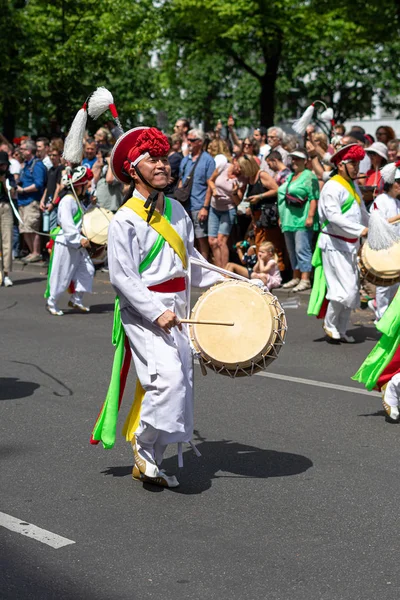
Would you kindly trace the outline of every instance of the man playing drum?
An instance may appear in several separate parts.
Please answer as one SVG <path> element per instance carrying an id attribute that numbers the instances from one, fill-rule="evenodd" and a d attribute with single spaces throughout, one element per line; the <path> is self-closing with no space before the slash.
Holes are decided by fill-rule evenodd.
<path id="1" fill-rule="evenodd" d="M 167 445 L 178 442 L 178 455 L 181 459 L 181 443 L 190 443 L 193 430 L 193 375 L 192 358 L 187 327 L 179 322 L 186 317 L 190 299 L 188 282 L 189 258 L 193 256 L 208 264 L 194 248 L 194 235 L 191 221 L 180 203 L 165 197 L 162 190 L 167 186 L 170 176 L 168 157 L 169 145 L 165 136 L 155 128 L 139 127 L 129 131 L 120 137 L 114 147 L 110 162 L 115 177 L 123 183 L 130 183 L 129 198 L 116 214 L 109 227 L 108 252 L 110 280 L 118 296 L 114 324 L 114 338 L 118 349 L 123 350 L 123 340 L 129 343 L 128 352 L 132 354 L 138 379 L 135 399 L 123 430 L 126 440 L 132 443 L 135 463 L 133 471 L 133 478 L 167 487 L 175 487 L 179 484 L 175 476 L 169 476 L 159 468 Z M 101 440 L 106 448 L 111 448 L 115 440 L 116 412 L 110 399 L 115 390 L 120 393 L 120 366 L 114 369 L 117 375 L 116 389 L 112 380 L 106 400 L 93 431 L 92 444 Z M 194 286 L 208 286 L 220 280 L 222 276 L 194 265 L 191 270 L 191 280 Z"/>
<path id="2" fill-rule="evenodd" d="M 359 239 L 367 234 L 368 213 L 366 209 L 359 189 L 355 180 L 358 174 L 359 164 L 365 155 L 364 149 L 354 143 L 344 146 L 331 157 L 331 161 L 336 167 L 336 174 L 323 186 L 318 205 L 321 232 L 313 258 L 313 264 L 315 268 L 314 283 L 308 310 L 308 315 L 315 315 L 320 318 L 325 317 L 323 326 L 328 338 L 353 344 L 354 339 L 346 333 L 352 309 L 357 307 L 359 295 L 359 279 L 357 265 L 357 253 L 360 244 Z M 325 292 L 328 303 L 324 302 Z"/>
<path id="3" fill-rule="evenodd" d="M 50 260 L 48 275 L 48 281 L 45 296 L 47 300 L 46 308 L 53 316 L 62 316 L 63 312 L 57 306 L 58 297 L 68 289 L 72 282 L 73 291 L 68 305 L 82 312 L 89 312 L 89 308 L 83 305 L 83 293 L 92 291 L 93 280 L 95 269 L 86 249 L 90 246 L 89 240 L 81 234 L 83 213 L 79 198 L 83 196 L 88 184 L 94 176 L 88 167 L 80 166 L 73 169 L 72 174 L 63 176 L 63 184 L 66 189 L 59 195 L 63 196 L 59 204 L 57 219 L 60 226 L 51 231 L 51 236 L 54 243 Z"/>

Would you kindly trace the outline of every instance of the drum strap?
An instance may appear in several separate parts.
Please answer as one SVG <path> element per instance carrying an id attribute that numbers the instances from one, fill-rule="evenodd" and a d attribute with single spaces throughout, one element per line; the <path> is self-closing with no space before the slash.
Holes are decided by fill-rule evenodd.
<path id="1" fill-rule="evenodd" d="M 318 318 L 324 318 L 324 308 L 328 307 L 325 300 L 327 285 L 322 262 L 322 252 L 319 246 L 320 237 L 324 232 L 320 232 L 312 259 L 312 265 L 314 268 L 314 278 L 312 291 L 310 297 L 307 313 L 310 316 L 315 316 Z M 341 207 L 342 214 L 346 213 L 349 209 L 353 206 L 354 202 L 360 203 L 360 199 L 353 186 L 340 176 L 338 175 L 332 178 L 340 183 L 350 194 Z M 328 219 L 321 225 L 321 229 L 325 228 L 329 223 Z"/>
<path id="2" fill-rule="evenodd" d="M 147 268 L 156 255 L 160 252 L 165 241 L 167 242 L 181 260 L 184 268 L 186 269 L 188 265 L 187 255 L 185 246 L 183 240 L 167 219 L 157 211 L 155 211 L 150 220 L 149 224 L 155 231 L 161 235 L 164 241 L 158 242 L 159 237 L 148 255 L 141 264 L 148 261 L 148 257 L 153 253 L 154 255 L 143 269 Z M 133 196 L 124 205 L 132 210 L 147 222 L 148 212 L 144 207 L 145 202 Z M 154 248 L 158 243 L 160 246 L 156 254 L 154 254 Z M 171 204 L 169 199 L 166 198 L 166 213 L 167 211 L 167 203 Z"/>
<path id="3" fill-rule="evenodd" d="M 55 243 L 57 236 L 61 234 L 62 230 L 59 225 L 51 230 L 50 234 L 51 240 L 51 247 L 49 248 L 50 254 L 50 259 L 48 269 L 47 280 L 47 284 L 44 296 L 46 299 L 50 297 L 50 278 L 52 269 L 54 253 L 53 250 L 54 241 Z M 76 226 L 82 217 L 82 211 L 78 204 L 78 210 L 73 217 L 73 221 Z"/>

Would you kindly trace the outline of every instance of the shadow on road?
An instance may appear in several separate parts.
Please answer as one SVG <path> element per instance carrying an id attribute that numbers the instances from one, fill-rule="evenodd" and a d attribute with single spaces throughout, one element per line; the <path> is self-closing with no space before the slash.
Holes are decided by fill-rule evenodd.
<path id="1" fill-rule="evenodd" d="M 40 387 L 40 385 L 36 383 L 28 381 L 22 381 L 17 378 L 6 378 L 0 377 L 0 400 L 9 400 L 13 399 L 24 398 L 33 395 L 36 389 Z"/>
<path id="2" fill-rule="evenodd" d="M 381 334 L 374 326 L 368 327 L 361 325 L 354 329 L 354 328 L 347 331 L 347 335 L 354 337 L 356 345 L 367 341 L 377 341 L 381 338 Z M 331 341 L 325 333 L 322 336 L 313 340 L 313 342 L 327 342 Z M 337 343 L 337 345 L 341 344 L 339 341 L 333 340 L 332 341 Z"/>
<path id="3" fill-rule="evenodd" d="M 91 306 L 90 308 L 90 312 L 96 314 L 109 313 L 114 311 L 114 303 L 108 303 L 106 304 L 96 304 Z"/>
<path id="4" fill-rule="evenodd" d="M 220 441 L 208 441 L 204 440 L 196 446 L 203 456 L 199 458 L 190 450 L 184 454 L 184 466 L 177 475 L 181 485 L 172 491 L 183 494 L 200 494 L 211 487 L 213 479 L 229 478 L 242 479 L 250 478 L 259 479 L 267 479 L 273 477 L 283 477 L 297 475 L 304 472 L 314 465 L 311 460 L 302 455 L 263 449 L 228 440 Z M 101 473 L 117 477 L 132 475 L 132 465 L 127 466 L 110 467 Z M 163 461 L 162 468 L 169 472 L 177 472 L 177 457 L 171 457 Z M 150 491 L 156 491 L 155 486 L 143 484 Z M 162 491 L 161 487 L 157 491 Z"/>
<path id="5" fill-rule="evenodd" d="M 22 279 L 18 279 L 13 281 L 14 286 L 23 285 L 40 282 L 42 282 L 45 280 L 45 276 L 41 276 L 43 277 L 35 277 Z"/>

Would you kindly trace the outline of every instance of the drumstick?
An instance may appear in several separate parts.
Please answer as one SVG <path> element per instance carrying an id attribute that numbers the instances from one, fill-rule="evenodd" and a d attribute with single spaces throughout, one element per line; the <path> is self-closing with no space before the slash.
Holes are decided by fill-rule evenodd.
<path id="1" fill-rule="evenodd" d="M 205 269 L 217 272 L 230 278 L 244 281 L 247 283 L 251 282 L 249 279 L 242 276 L 226 270 L 216 266 L 216 265 L 206 262 L 191 256 L 190 258 L 190 262 L 195 265 Z"/>
<path id="2" fill-rule="evenodd" d="M 201 320 L 184 319 L 180 319 L 178 320 L 182 323 L 187 323 L 195 325 L 195 324 L 204 325 L 214 325 L 229 326 L 233 326 L 236 324 L 233 322 L 229 322 Z"/>

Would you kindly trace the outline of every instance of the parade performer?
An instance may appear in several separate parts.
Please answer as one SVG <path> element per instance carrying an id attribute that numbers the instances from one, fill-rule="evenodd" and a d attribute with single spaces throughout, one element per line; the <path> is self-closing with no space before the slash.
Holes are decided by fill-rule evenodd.
<path id="1" fill-rule="evenodd" d="M 383 316 L 376 325 L 377 329 L 383 334 L 380 339 L 352 379 L 364 384 L 368 390 L 377 389 L 382 392 L 382 403 L 388 419 L 391 423 L 399 421 L 400 415 L 399 411 L 400 389 L 400 292 L 398 291 L 395 297 Z"/>
<path id="2" fill-rule="evenodd" d="M 177 477 L 167 475 L 160 467 L 166 447 L 171 443 L 178 443 L 178 456 L 181 464 L 182 443 L 190 443 L 193 431 L 193 374 L 192 357 L 187 326 L 180 323 L 180 318 L 187 317 L 190 304 L 190 280 L 194 286 L 208 286 L 221 279 L 220 275 L 189 264 L 190 256 L 195 257 L 208 264 L 194 248 L 194 234 L 192 222 L 179 202 L 165 197 L 162 190 L 167 186 L 170 176 L 170 168 L 167 157 L 169 149 L 167 138 L 156 128 L 138 127 L 123 134 L 114 145 L 110 163 L 115 177 L 123 183 L 130 184 L 128 199 L 117 212 L 109 227 L 108 252 L 110 279 L 117 295 L 114 317 L 113 342 L 116 347 L 112 376 L 106 399 L 93 431 L 91 443 L 102 442 L 105 449 L 114 446 L 118 409 L 122 396 L 130 360 L 132 355 L 138 379 L 134 401 L 122 432 L 132 445 L 134 454 L 133 478 L 167 487 L 177 487 Z"/>
<path id="3" fill-rule="evenodd" d="M 89 183 L 94 176 L 88 167 L 80 166 L 74 169 L 71 174 L 66 174 L 63 178 L 62 182 L 65 187 L 59 204 L 57 217 L 59 226 L 51 231 L 52 244 L 48 275 L 48 281 L 45 296 L 47 300 L 46 308 L 53 316 L 62 316 L 63 312 L 57 306 L 58 297 L 71 286 L 71 297 L 67 306 L 89 313 L 90 309 L 83 304 L 83 292 L 92 292 L 92 286 L 95 269 L 87 251 L 90 244 L 89 240 L 81 234 L 82 225 L 83 209 L 79 199 L 84 194 Z"/>
<path id="4" fill-rule="evenodd" d="M 331 161 L 336 167 L 336 174 L 323 186 L 318 205 L 318 209 L 321 229 L 312 263 L 315 268 L 313 287 L 307 313 L 324 319 L 324 329 L 328 337 L 339 342 L 353 343 L 355 339 L 346 334 L 351 312 L 358 305 L 359 291 L 359 279 L 357 265 L 357 253 L 359 246 L 359 238 L 367 234 L 368 213 L 363 202 L 356 180 L 360 162 L 365 155 L 363 148 L 356 144 L 347 144 L 333 155 Z"/>
<path id="5" fill-rule="evenodd" d="M 398 199 L 400 195 L 400 160 L 396 163 L 392 163 L 383 168 L 380 172 L 384 183 L 383 192 L 376 197 L 373 203 L 373 210 L 378 210 L 381 215 L 390 223 L 394 223 L 400 220 L 400 200 Z M 382 317 L 396 294 L 399 287 L 399 283 L 389 286 L 376 286 L 376 306 L 375 313 L 378 320 Z"/>

